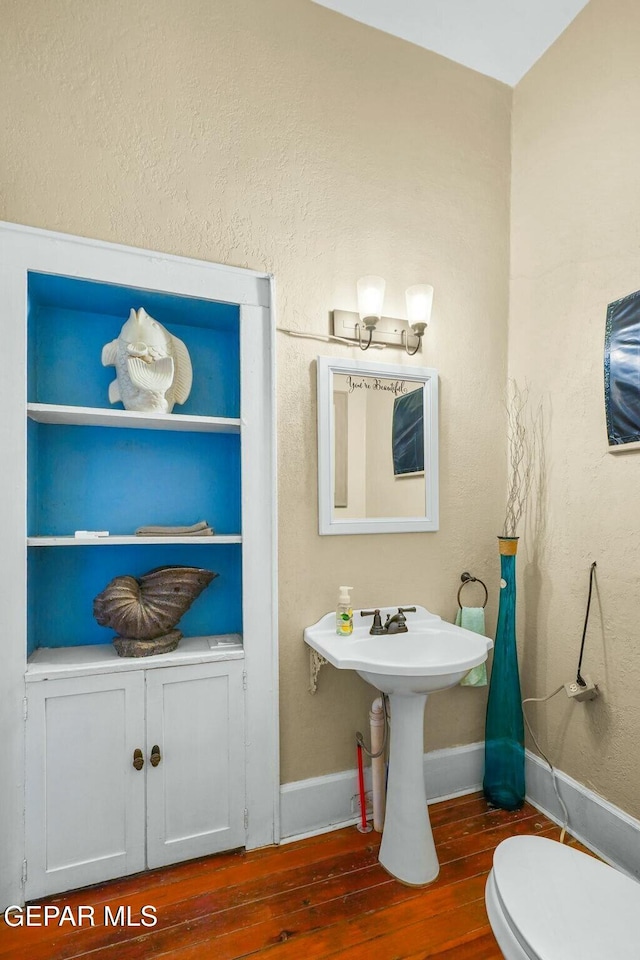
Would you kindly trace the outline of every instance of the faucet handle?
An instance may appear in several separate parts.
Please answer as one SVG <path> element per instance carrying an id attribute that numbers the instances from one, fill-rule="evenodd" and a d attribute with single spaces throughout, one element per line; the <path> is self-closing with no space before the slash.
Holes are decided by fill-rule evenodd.
<path id="1" fill-rule="evenodd" d="M 369 632 L 372 635 L 381 635 L 385 633 L 381 620 L 380 609 L 376 609 L 369 611 L 361 610 L 361 616 L 373 616 L 373 621 L 372 626 Z"/>
<path id="2" fill-rule="evenodd" d="M 398 613 L 414 612 L 418 612 L 416 610 L 416 606 L 413 606 L 409 607 L 399 607 L 398 609 Z"/>

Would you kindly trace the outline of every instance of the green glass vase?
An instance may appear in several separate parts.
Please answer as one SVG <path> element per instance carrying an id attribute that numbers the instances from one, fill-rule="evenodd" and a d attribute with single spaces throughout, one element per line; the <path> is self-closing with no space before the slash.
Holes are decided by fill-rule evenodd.
<path id="1" fill-rule="evenodd" d="M 485 768 L 483 788 L 486 799 L 493 806 L 507 810 L 516 810 L 523 805 L 525 797 L 525 775 L 524 730 L 516 641 L 516 569 L 517 537 L 499 537 L 501 568 L 501 584 L 498 618 L 487 706 L 485 737 Z"/>

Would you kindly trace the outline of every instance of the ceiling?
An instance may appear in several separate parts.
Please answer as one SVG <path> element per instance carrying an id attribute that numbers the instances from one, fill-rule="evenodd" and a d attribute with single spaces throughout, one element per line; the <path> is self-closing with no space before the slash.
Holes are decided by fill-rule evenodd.
<path id="1" fill-rule="evenodd" d="M 589 0 L 313 0 L 325 7 L 430 50 L 510 85 L 515 85 L 585 6 Z"/>

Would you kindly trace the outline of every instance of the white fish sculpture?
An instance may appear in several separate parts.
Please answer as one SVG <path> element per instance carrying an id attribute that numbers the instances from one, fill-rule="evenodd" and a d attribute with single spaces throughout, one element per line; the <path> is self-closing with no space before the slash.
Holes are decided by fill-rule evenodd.
<path id="1" fill-rule="evenodd" d="M 170 413 L 175 403 L 183 404 L 190 394 L 192 383 L 192 366 L 188 351 L 184 343 L 173 335 L 142 308 L 136 312 L 133 308 L 118 337 L 105 345 L 102 350 L 102 366 L 115 366 L 116 378 L 109 386 L 108 396 L 111 403 L 122 402 L 126 410 L 142 412 L 155 412 Z"/>

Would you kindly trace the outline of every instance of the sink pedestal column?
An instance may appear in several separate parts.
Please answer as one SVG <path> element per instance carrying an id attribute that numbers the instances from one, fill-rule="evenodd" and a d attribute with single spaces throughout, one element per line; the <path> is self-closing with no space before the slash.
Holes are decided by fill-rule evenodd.
<path id="1" fill-rule="evenodd" d="M 387 803 L 379 860 L 388 872 L 402 882 L 411 885 L 426 885 L 438 876 L 439 867 L 428 813 L 423 768 L 424 743 L 423 728 L 427 694 L 413 694 L 406 696 L 390 693 L 391 730 Z"/>

